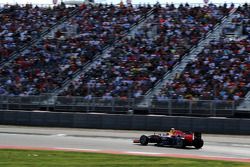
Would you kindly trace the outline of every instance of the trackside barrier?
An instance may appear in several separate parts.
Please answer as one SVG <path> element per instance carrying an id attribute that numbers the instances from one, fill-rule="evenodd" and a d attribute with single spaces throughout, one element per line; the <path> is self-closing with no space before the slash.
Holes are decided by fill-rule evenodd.
<path id="1" fill-rule="evenodd" d="M 8 111 L 0 110 L 0 124 L 9 125 L 26 125 L 35 126 L 58 127 L 85 128 L 105 129 L 134 130 L 166 131 L 172 127 L 186 131 L 196 131 L 204 133 L 233 134 L 246 135 L 250 135 L 250 119 L 228 118 L 214 118 L 192 117 L 185 117 L 181 116 L 177 117 L 171 116 L 161 116 L 129 115 L 113 114 L 75 113 L 44 112 L 21 111 Z"/>
<path id="2" fill-rule="evenodd" d="M 98 97 L 93 97 L 89 98 L 85 97 L 55 96 L 48 94 L 37 96 L 0 96 L 0 109 L 5 110 L 32 110 L 72 112 L 83 112 L 118 113 L 122 113 L 122 114 L 133 111 L 133 113 L 150 114 L 173 115 L 197 116 L 216 117 L 233 117 L 241 111 L 237 108 L 241 107 L 245 114 L 248 113 L 250 116 L 250 100 L 246 100 L 242 99 L 237 101 L 215 100 L 195 100 L 173 99 L 146 99 L 146 103 L 141 104 L 141 101 L 147 97 L 133 98 L 126 98 Z"/>

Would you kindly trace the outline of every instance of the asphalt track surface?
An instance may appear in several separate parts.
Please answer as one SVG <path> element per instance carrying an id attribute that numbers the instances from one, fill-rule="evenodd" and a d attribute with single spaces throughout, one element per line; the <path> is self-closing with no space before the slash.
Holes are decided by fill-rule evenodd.
<path id="1" fill-rule="evenodd" d="M 95 129 L 78 129 L 56 128 L 9 126 L 0 126 L 0 149 L 8 148 L 13 149 L 23 149 L 46 150 L 61 150 L 70 151 L 93 152 L 105 153 L 120 154 L 143 155 L 150 156 L 173 157 L 195 158 L 200 159 L 205 159 L 222 160 L 233 161 L 250 162 L 250 136 L 215 135 L 209 134 L 203 134 L 203 138 L 205 142 L 203 148 L 198 150 L 191 147 L 185 149 L 181 149 L 170 147 L 158 147 L 151 144 L 147 146 L 142 146 L 139 144 L 132 143 L 132 139 L 140 137 L 141 134 L 153 134 L 154 132 L 144 131 L 99 130 Z M 163 133 L 161 132 L 155 132 L 158 133 Z"/>

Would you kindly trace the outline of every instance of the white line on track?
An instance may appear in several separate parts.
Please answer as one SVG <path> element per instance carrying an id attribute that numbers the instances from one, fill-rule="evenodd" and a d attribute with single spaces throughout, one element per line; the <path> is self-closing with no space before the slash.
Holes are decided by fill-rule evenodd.
<path id="1" fill-rule="evenodd" d="M 250 147 L 250 145 L 244 144 L 231 144 L 232 146 L 241 147 Z"/>
<path id="2" fill-rule="evenodd" d="M 61 137 L 68 136 L 65 134 L 54 134 L 50 136 L 56 136 Z"/>

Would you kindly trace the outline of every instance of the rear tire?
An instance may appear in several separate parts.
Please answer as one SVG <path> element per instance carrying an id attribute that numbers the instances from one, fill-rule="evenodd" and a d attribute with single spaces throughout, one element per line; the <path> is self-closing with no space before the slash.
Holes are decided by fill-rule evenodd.
<path id="1" fill-rule="evenodd" d="M 204 143 L 205 142 L 201 139 L 197 138 L 195 140 L 194 138 L 193 144 L 196 149 L 199 149 L 203 147 Z"/>
<path id="2" fill-rule="evenodd" d="M 194 137 L 200 139 L 202 138 L 202 136 L 201 132 L 194 132 Z"/>
<path id="3" fill-rule="evenodd" d="M 142 135 L 140 138 L 140 141 L 141 145 L 145 145 L 144 146 L 148 145 L 149 139 L 146 135 Z"/>

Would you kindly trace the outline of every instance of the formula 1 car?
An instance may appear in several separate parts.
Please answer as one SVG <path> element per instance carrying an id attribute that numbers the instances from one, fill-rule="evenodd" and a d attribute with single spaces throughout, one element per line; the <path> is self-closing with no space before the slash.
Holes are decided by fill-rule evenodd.
<path id="1" fill-rule="evenodd" d="M 197 149 L 199 149 L 203 147 L 204 142 L 201 136 L 201 133 L 199 132 L 185 132 L 178 130 L 174 130 L 174 133 L 157 134 L 149 135 L 143 135 L 138 139 L 134 139 L 133 142 L 135 143 L 139 143 L 142 145 L 148 145 L 148 143 L 157 143 L 154 145 L 159 146 L 171 146 L 179 148 L 184 148 L 187 146 L 193 146 Z"/>

